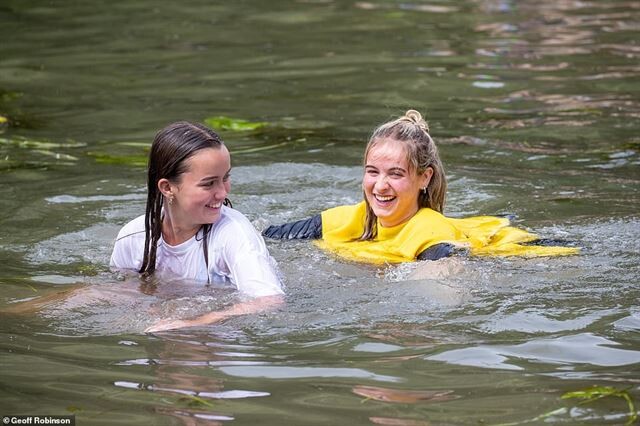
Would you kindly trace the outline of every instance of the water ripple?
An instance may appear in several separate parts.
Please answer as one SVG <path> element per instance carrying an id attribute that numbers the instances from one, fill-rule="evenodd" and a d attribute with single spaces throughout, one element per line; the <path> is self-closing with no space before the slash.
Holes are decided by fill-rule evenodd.
<path id="1" fill-rule="evenodd" d="M 512 358 L 543 363 L 560 365 L 562 369 L 567 369 L 571 365 L 587 364 L 606 367 L 625 366 L 640 363 L 640 352 L 626 349 L 615 349 L 610 346 L 619 346 L 620 344 L 606 338 L 590 333 L 584 333 L 575 335 L 564 336 L 553 338 L 534 339 L 518 345 L 480 345 L 472 347 L 447 351 L 431 356 L 426 357 L 427 360 L 442 361 L 452 364 L 489 368 L 513 370 L 525 370 L 525 368 L 509 361 Z"/>

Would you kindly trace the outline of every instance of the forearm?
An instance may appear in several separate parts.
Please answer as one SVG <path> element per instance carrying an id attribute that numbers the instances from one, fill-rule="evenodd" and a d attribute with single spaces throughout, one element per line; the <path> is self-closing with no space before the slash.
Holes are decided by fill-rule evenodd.
<path id="1" fill-rule="evenodd" d="M 321 215 L 318 214 L 310 218 L 280 225 L 274 225 L 269 227 L 263 231 L 263 236 L 275 239 L 318 239 L 322 238 L 322 222 Z"/>
<path id="2" fill-rule="evenodd" d="M 156 332 L 174 329 L 207 325 L 225 320 L 229 317 L 257 313 L 278 306 L 284 303 L 284 299 L 282 295 L 273 295 L 260 297 L 243 302 L 240 302 L 220 311 L 210 312 L 189 320 L 163 320 L 147 328 L 144 332 Z"/>
<path id="3" fill-rule="evenodd" d="M 260 297 L 246 301 L 237 303 L 223 310 L 208 313 L 187 321 L 193 326 L 205 325 L 221 321 L 230 317 L 234 316 L 250 314 L 261 312 L 271 308 L 273 308 L 284 303 L 284 297 L 279 295 L 278 295 Z"/>

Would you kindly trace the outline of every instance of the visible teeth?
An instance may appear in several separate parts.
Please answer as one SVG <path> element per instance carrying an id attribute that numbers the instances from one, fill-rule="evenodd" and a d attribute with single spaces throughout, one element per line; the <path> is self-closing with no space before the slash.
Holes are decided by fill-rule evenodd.
<path id="1" fill-rule="evenodd" d="M 209 207 L 212 208 L 220 208 L 222 204 L 222 202 L 218 202 L 220 203 L 206 205 Z"/>
<path id="2" fill-rule="evenodd" d="M 395 198 L 394 196 L 389 196 L 375 195 L 376 199 L 380 200 L 381 201 L 389 201 Z"/>

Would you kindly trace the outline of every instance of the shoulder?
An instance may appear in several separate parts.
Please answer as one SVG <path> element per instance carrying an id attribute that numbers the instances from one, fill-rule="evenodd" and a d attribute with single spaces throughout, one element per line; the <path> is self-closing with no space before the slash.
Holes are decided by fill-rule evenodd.
<path id="1" fill-rule="evenodd" d="M 347 240 L 359 237 L 362 233 L 366 216 L 366 206 L 364 201 L 354 205 L 347 205 L 331 208 L 321 213 L 322 223 L 322 232 L 323 238 L 335 233 L 337 237 L 342 238 Z"/>
<path id="2" fill-rule="evenodd" d="M 428 208 L 421 208 L 417 213 L 410 221 L 413 225 L 424 226 L 428 225 L 429 227 L 434 228 L 446 229 L 450 230 L 455 229 L 455 225 L 451 219 L 445 216 L 441 213 L 432 209 Z"/>
<path id="3" fill-rule="evenodd" d="M 227 228 L 234 229 L 249 229 L 255 232 L 253 225 L 245 215 L 239 211 L 229 207 L 223 205 L 220 219 L 218 221 L 214 226 L 219 229 Z"/>
<path id="4" fill-rule="evenodd" d="M 427 207 L 424 207 L 419 209 L 417 213 L 414 217 L 419 218 L 424 218 L 440 220 L 446 220 L 446 217 L 441 213 L 437 211 Z"/>
<path id="5" fill-rule="evenodd" d="M 121 228 L 116 238 L 116 242 L 125 239 L 134 238 L 141 234 L 144 239 L 145 227 L 145 215 L 142 215 L 132 220 Z"/>
<path id="6" fill-rule="evenodd" d="M 237 210 L 224 206 L 223 205 L 220 219 L 213 225 L 213 236 L 212 240 L 225 240 L 231 244 L 238 244 L 249 241 L 257 243 L 261 243 L 262 239 L 253 225 L 246 216 Z"/>
<path id="7" fill-rule="evenodd" d="M 360 202 L 360 203 L 352 205 L 343 205 L 331 208 L 325 210 L 321 213 L 323 217 L 328 216 L 326 217 L 335 216 L 340 216 L 345 214 L 352 215 L 366 215 L 366 205 L 364 201 Z"/>
<path id="8" fill-rule="evenodd" d="M 111 266 L 118 269 L 138 269 L 141 265 L 144 248 L 145 238 L 145 216 L 143 215 L 134 219 L 122 227 L 116 238 L 110 262 Z"/>

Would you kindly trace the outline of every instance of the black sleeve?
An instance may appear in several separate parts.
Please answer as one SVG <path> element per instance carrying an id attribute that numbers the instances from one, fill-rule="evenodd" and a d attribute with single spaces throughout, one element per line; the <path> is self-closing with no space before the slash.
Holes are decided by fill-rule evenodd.
<path id="1" fill-rule="evenodd" d="M 321 215 L 319 214 L 310 218 L 294 222 L 270 226 L 262 233 L 265 237 L 277 239 L 318 239 L 322 238 L 322 222 Z"/>
<path id="2" fill-rule="evenodd" d="M 436 260 L 447 257 L 451 256 L 453 253 L 455 248 L 452 244 L 444 243 L 440 243 L 429 247 L 422 252 L 417 256 L 417 260 Z"/>
<path id="3" fill-rule="evenodd" d="M 520 245 L 531 246 L 533 245 L 538 246 L 549 246 L 570 247 L 576 247 L 578 246 L 576 242 L 566 240 L 556 239 L 544 238 L 543 238 L 532 241 L 519 243 Z"/>

